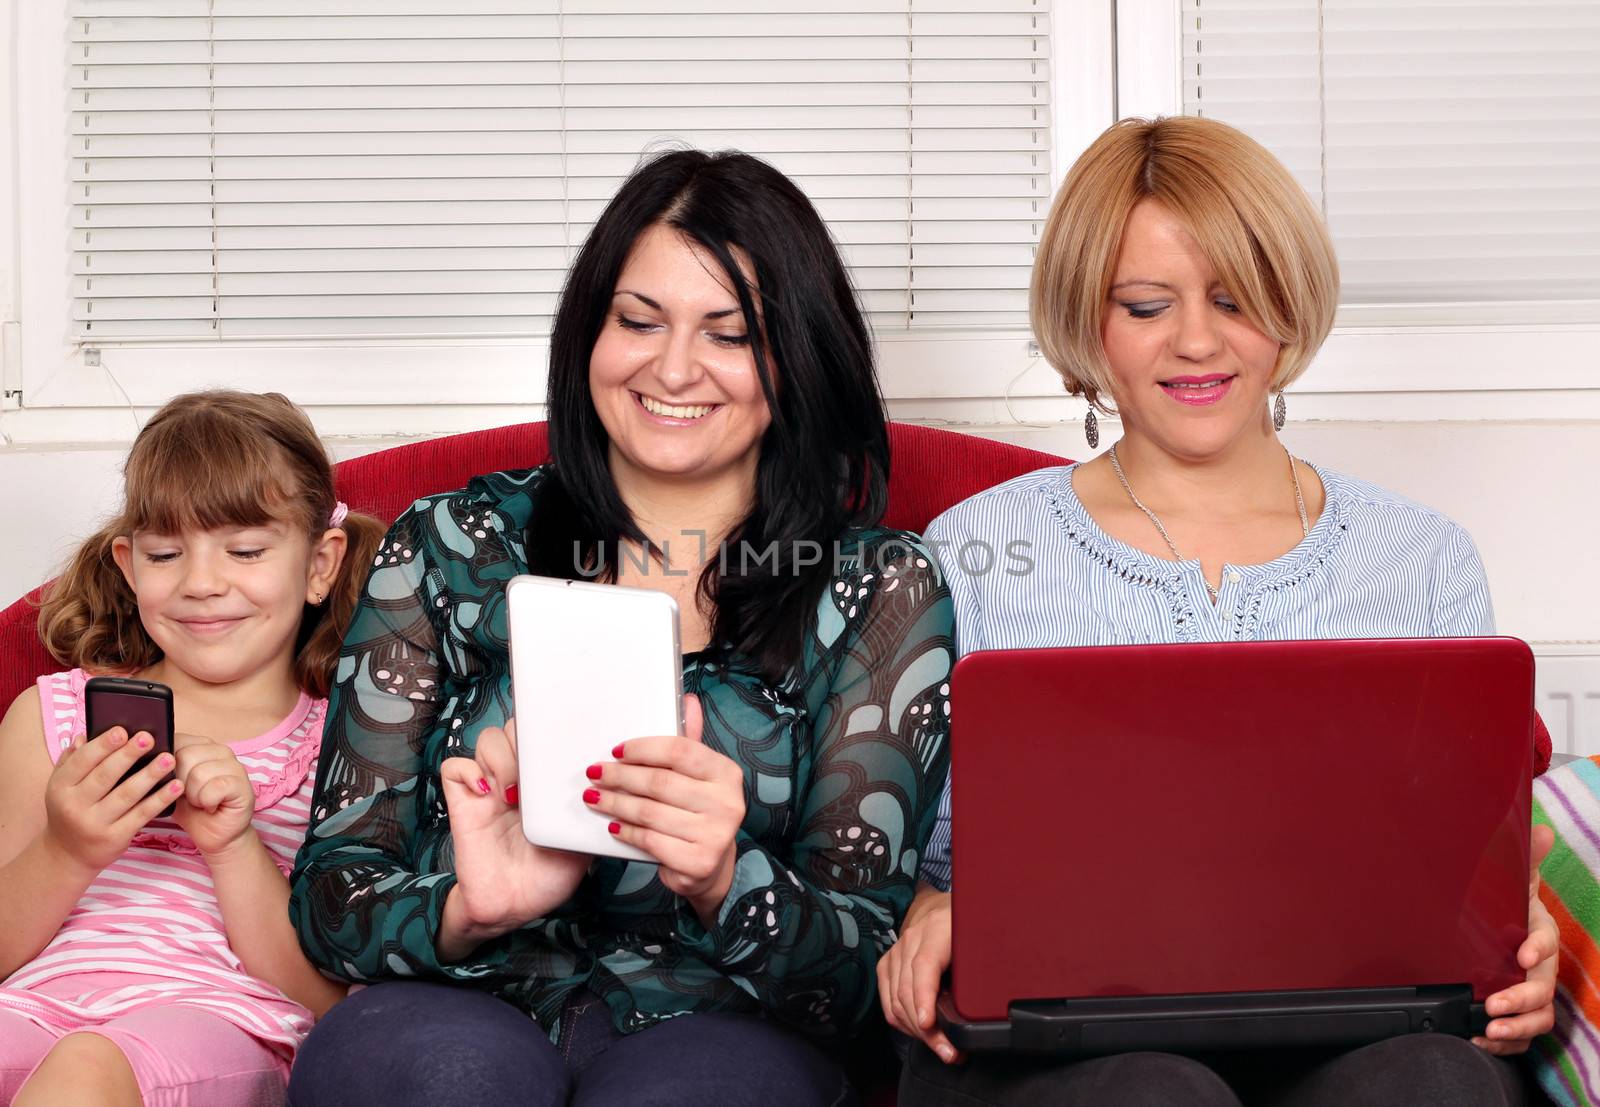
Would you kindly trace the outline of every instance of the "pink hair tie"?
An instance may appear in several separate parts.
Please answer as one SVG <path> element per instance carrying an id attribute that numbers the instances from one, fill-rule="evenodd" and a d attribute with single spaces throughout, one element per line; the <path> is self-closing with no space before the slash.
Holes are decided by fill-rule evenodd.
<path id="1" fill-rule="evenodd" d="M 337 501 L 330 515 L 328 525 L 331 528 L 337 528 L 341 527 L 348 515 L 348 505 L 342 501 Z"/>

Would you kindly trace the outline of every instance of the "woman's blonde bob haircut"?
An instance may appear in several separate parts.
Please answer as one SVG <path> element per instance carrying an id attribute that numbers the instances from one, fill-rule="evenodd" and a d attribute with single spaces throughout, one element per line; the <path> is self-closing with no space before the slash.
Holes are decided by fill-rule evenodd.
<path id="1" fill-rule="evenodd" d="M 1053 202 L 1032 271 L 1030 315 L 1033 332 L 1047 361 L 1063 378 L 1069 392 L 1108 412 L 1112 378 L 1102 343 L 1103 321 L 1126 222 L 1134 207 L 1145 199 L 1156 199 L 1188 228 L 1246 319 L 1282 347 L 1270 388 L 1278 392 L 1299 377 L 1329 332 L 1338 300 L 1339 280 L 1335 251 L 1319 213 L 1293 177 L 1266 149 L 1238 130 L 1210 118 L 1125 119 L 1106 130 L 1073 165 Z"/>

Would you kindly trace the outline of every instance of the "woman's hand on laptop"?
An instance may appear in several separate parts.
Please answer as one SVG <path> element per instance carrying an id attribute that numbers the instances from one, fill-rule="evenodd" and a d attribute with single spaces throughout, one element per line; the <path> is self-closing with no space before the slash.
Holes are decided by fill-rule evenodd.
<path id="1" fill-rule="evenodd" d="M 921 884 L 902 926 L 898 940 L 877 964 L 880 1000 L 886 1019 L 893 1028 L 921 1041 L 946 1063 L 956 1062 L 962 1057 L 935 1023 L 935 1003 L 943 974 L 951 963 L 952 935 L 950 895 Z"/>
<path id="2" fill-rule="evenodd" d="M 1518 964 L 1527 971 L 1526 981 L 1488 997 L 1485 1007 L 1491 1018 L 1485 1037 L 1474 1038 L 1474 1043 L 1491 1053 L 1504 1056 L 1526 1052 L 1534 1038 L 1553 1028 L 1559 935 L 1556 924 L 1539 897 L 1539 866 L 1553 845 L 1553 833 L 1548 826 L 1533 827 L 1531 853 L 1528 936 L 1517 952 Z"/>

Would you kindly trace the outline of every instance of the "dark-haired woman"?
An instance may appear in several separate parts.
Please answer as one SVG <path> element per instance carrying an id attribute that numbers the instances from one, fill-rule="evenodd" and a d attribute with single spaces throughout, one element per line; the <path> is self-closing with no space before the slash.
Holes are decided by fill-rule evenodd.
<path id="1" fill-rule="evenodd" d="M 342 979 L 375 984 L 334 1010 L 303 1048 L 289 1094 L 296 1107 L 470 1103 L 835 1104 L 854 1098 L 828 1048 L 872 1012 L 876 961 L 907 905 L 945 771 L 946 681 L 952 654 L 950 601 L 932 560 L 913 536 L 876 526 L 886 495 L 887 437 L 867 332 L 836 250 L 809 201 L 779 172 L 749 156 L 683 151 L 644 164 L 611 202 L 575 262 L 554 324 L 549 391 L 551 463 L 530 471 L 495 474 L 415 504 L 394 526 L 369 580 L 338 670 L 308 839 L 295 867 L 292 914 L 311 959 Z M 521 837 L 502 585 L 524 571 L 672 592 L 681 606 L 687 736 L 639 736 L 594 770 L 584 800 L 608 816 L 614 833 L 656 857 L 658 865 L 541 851 Z"/>

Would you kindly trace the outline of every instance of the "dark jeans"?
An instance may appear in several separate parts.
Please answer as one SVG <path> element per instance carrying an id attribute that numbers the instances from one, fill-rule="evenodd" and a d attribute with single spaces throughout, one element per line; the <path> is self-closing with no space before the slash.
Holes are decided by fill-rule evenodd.
<path id="1" fill-rule="evenodd" d="M 905 1107 L 1012 1105 L 1036 1107 L 1152 1107 L 1177 1104 L 1206 1107 L 1350 1107 L 1524 1107 L 1532 1101 L 1516 1064 L 1488 1055 L 1462 1038 L 1419 1034 L 1395 1038 L 1348 1051 L 1262 1050 L 1197 1059 L 1163 1053 L 1134 1053 L 1067 1063 L 981 1058 L 949 1067 L 918 1042 L 913 1047 L 902 1074 L 899 1101 Z"/>
<path id="2" fill-rule="evenodd" d="M 390 982 L 364 989 L 334 1007 L 315 1027 L 295 1060 L 288 1091 L 289 1107 L 554 1107 L 561 1105 L 656 1107 L 714 1104 L 742 1107 L 840 1107 L 858 1102 L 840 1067 L 801 1037 L 756 1016 L 714 1013 L 684 1015 L 627 1036 L 614 1031 L 604 1002 L 580 994 L 565 1010 L 559 1045 L 527 1014 L 484 992 L 436 983 Z"/>

